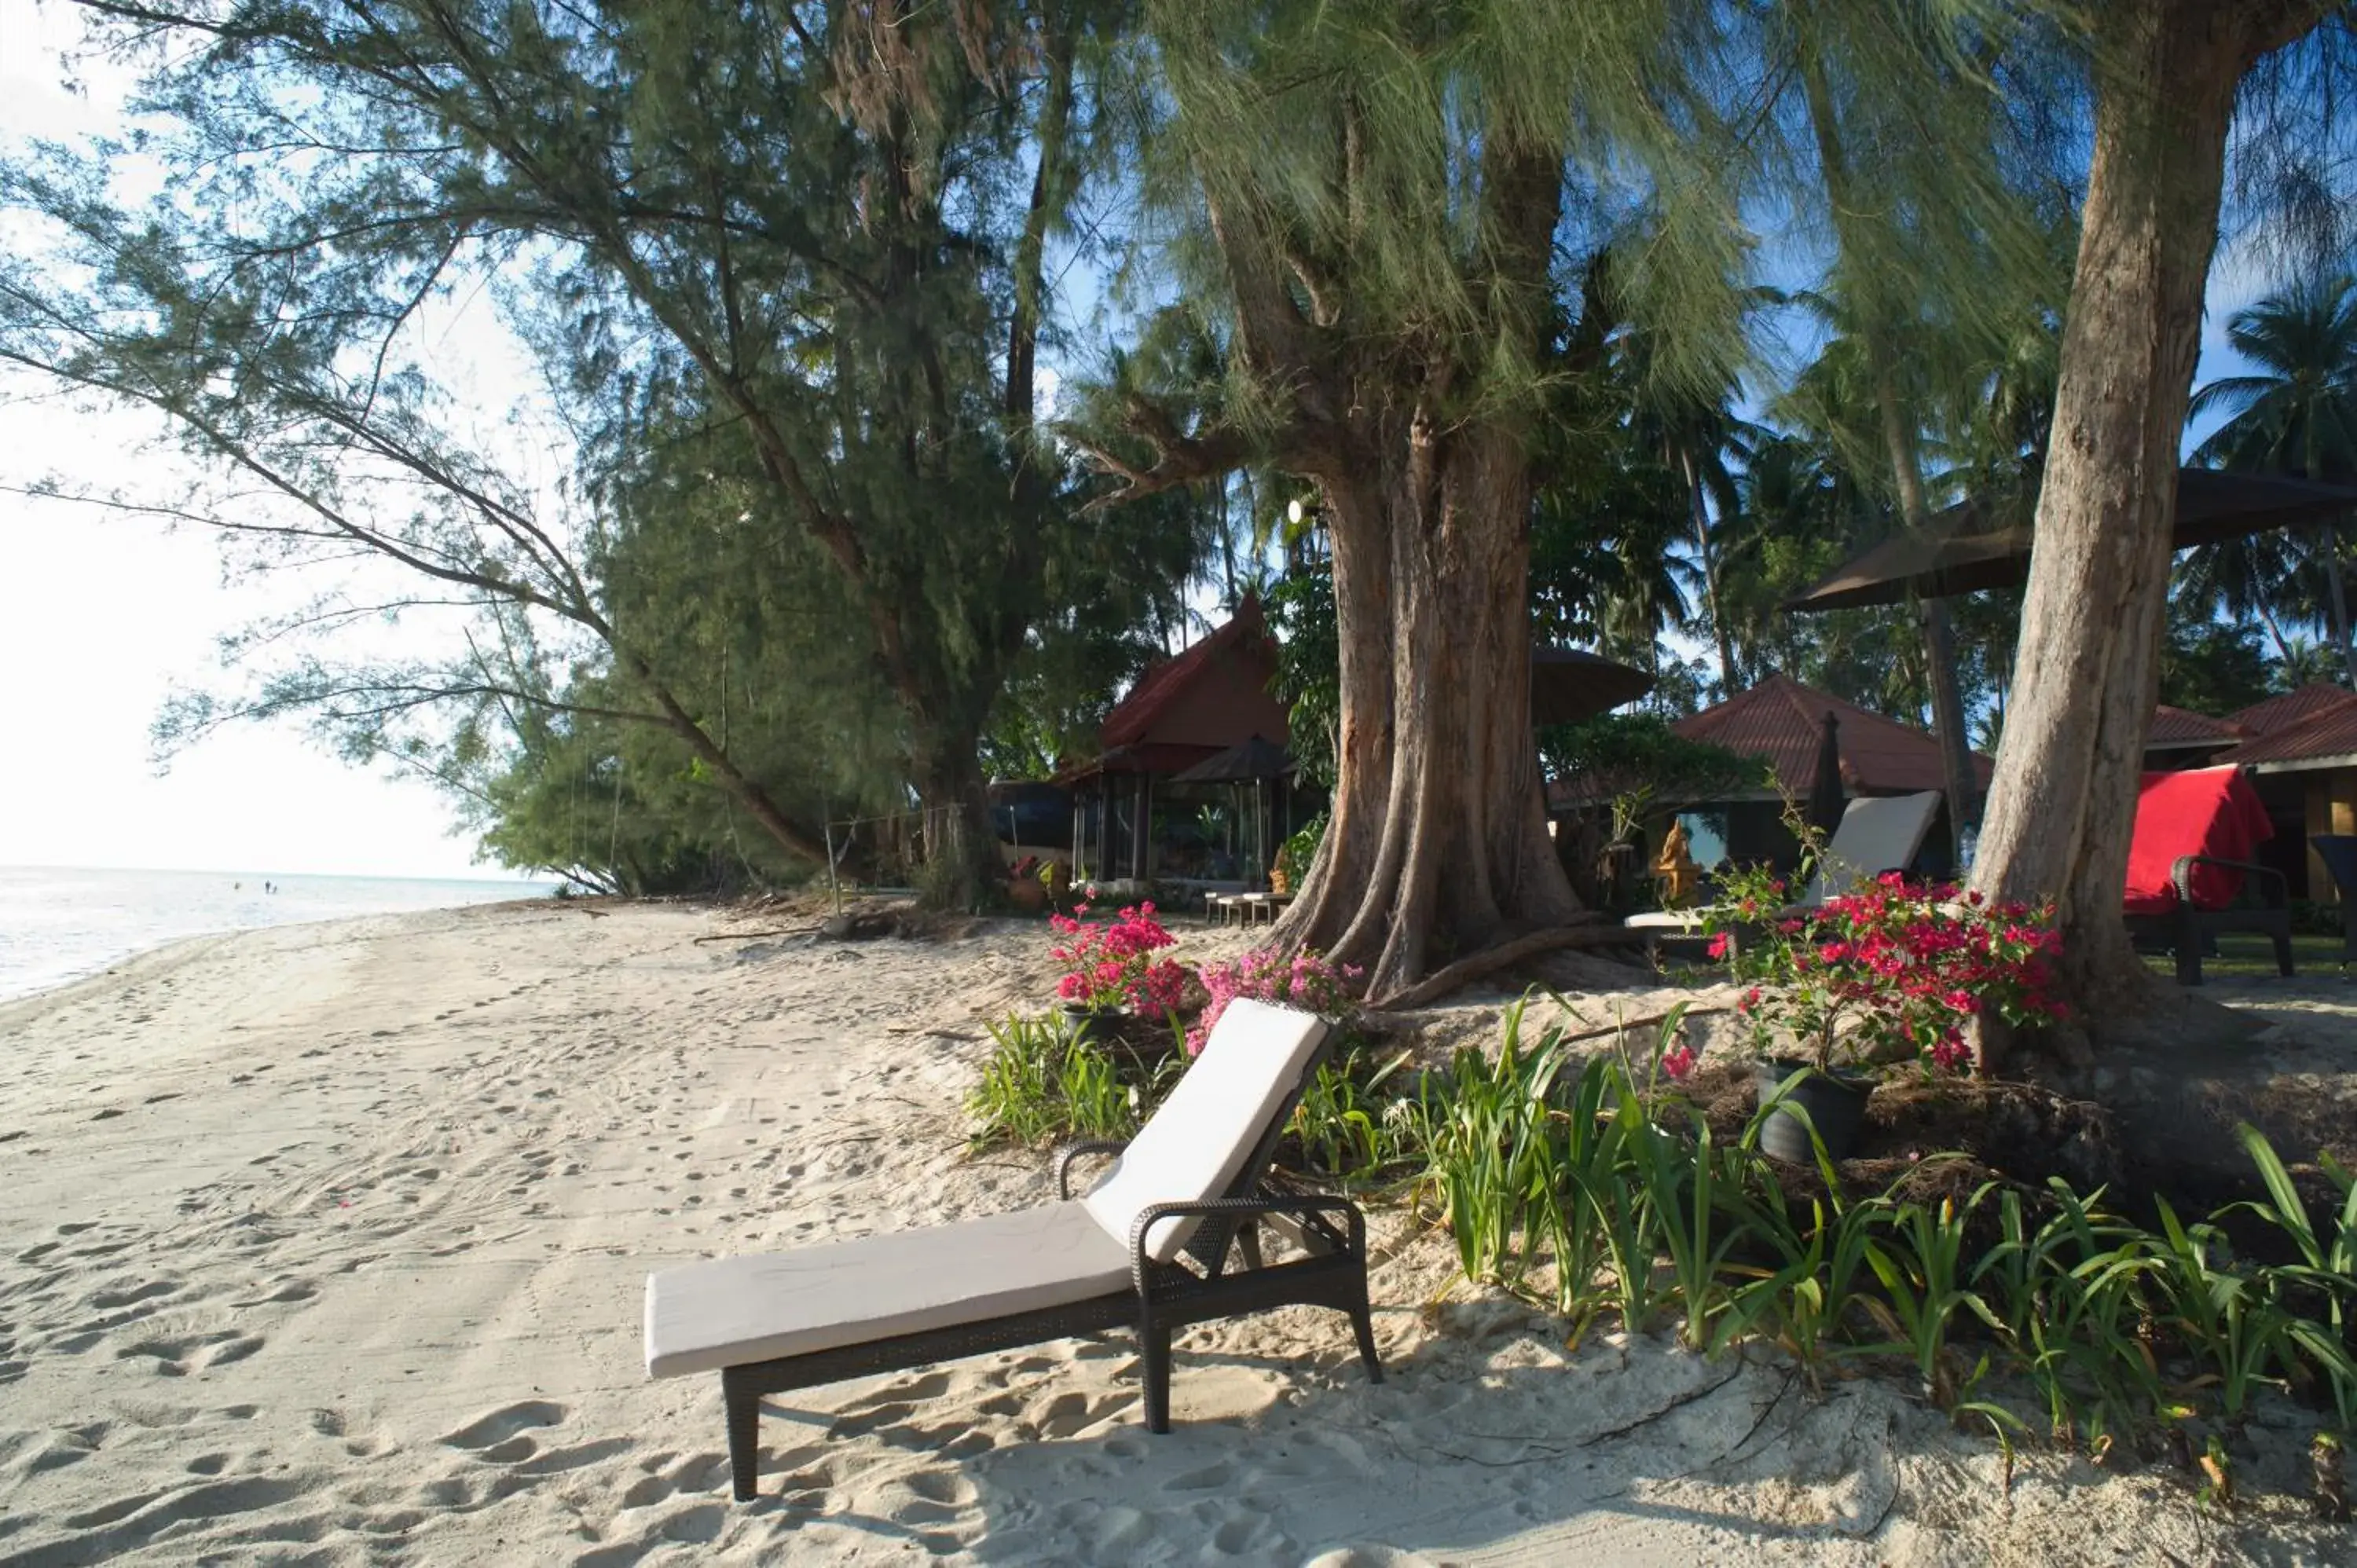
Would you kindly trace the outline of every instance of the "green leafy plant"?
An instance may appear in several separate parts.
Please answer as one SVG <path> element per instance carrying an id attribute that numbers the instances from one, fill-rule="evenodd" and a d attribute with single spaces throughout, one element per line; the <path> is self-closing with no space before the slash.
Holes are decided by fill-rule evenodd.
<path id="1" fill-rule="evenodd" d="M 1059 1015 L 1011 1016 L 985 1026 L 994 1044 L 979 1082 L 965 1101 L 968 1113 L 978 1124 L 970 1143 L 976 1147 L 1003 1143 L 1030 1147 L 1056 1137 L 1124 1138 L 1135 1131 L 1148 1105 L 1160 1097 L 1164 1075 L 1177 1070 L 1169 1061 L 1154 1077 L 1142 1080 L 1124 1073 L 1121 1058 L 1090 1039 L 1072 1022 Z"/>
<path id="2" fill-rule="evenodd" d="M 1418 1121 L 1428 1164 L 1417 1186 L 1435 1198 L 1457 1247 L 1463 1273 L 1470 1280 L 1517 1289 L 1528 1269 L 1528 1248 L 1517 1244 L 1532 1214 L 1544 1212 L 1555 1201 L 1562 1163 L 1550 1133 L 1552 1088 L 1566 1061 L 1557 1029 L 1544 1036 L 1534 1051 L 1524 1052 L 1520 1039 L 1527 998 L 1507 1008 L 1499 1056 L 1494 1064 L 1478 1048 L 1458 1049 L 1444 1079 L 1424 1086 Z"/>
<path id="3" fill-rule="evenodd" d="M 1396 1100 L 1383 1092 L 1389 1081 L 1412 1059 L 1413 1052 L 1403 1051 L 1379 1065 L 1372 1065 L 1364 1050 L 1353 1046 L 1338 1059 L 1322 1064 L 1305 1090 L 1292 1126 L 1313 1166 L 1349 1184 L 1368 1179 L 1404 1156 L 1405 1122 L 1390 1111 Z"/>
<path id="4" fill-rule="evenodd" d="M 2357 1431 L 2357 1369 L 2348 1349 L 2351 1323 L 2357 1315 L 2357 1180 L 2327 1155 L 2319 1164 L 2341 1197 L 2329 1236 L 2319 1236 L 2282 1159 L 2258 1130 L 2246 1123 L 2238 1126 L 2237 1136 L 2257 1169 L 2269 1197 L 2238 1206 L 2279 1230 L 2296 1247 L 2300 1262 L 2274 1272 L 2277 1279 L 2322 1307 L 2321 1319 L 2295 1316 L 2287 1330 L 2293 1350 L 2320 1373 L 2331 1400 L 2340 1434 Z"/>
<path id="5" fill-rule="evenodd" d="M 1813 1393 L 1823 1391 L 1824 1371 L 1843 1353 L 1839 1337 L 1856 1300 L 1873 1227 L 1881 1221 L 1882 1210 L 1877 1205 L 1846 1205 L 1811 1198 L 1805 1221 L 1797 1217 L 1780 1185 L 1770 1180 L 1752 1207 L 1752 1236 L 1779 1260 L 1777 1268 L 1737 1287 L 1720 1330 L 1721 1343 L 1753 1335 L 1770 1338 L 1794 1359 Z"/>
<path id="6" fill-rule="evenodd" d="M 2195 1380 L 2197 1386 L 2215 1386 L 2219 1415 L 2231 1424 L 2244 1420 L 2255 1389 L 2282 1382 L 2266 1375 L 2269 1367 L 2282 1360 L 2291 1317 L 2276 1302 L 2267 1273 L 2235 1259 L 2222 1231 L 2212 1221 L 2181 1222 L 2166 1197 L 2156 1195 L 2155 1207 L 2160 1222 L 2158 1266 L 2152 1276 L 2169 1326 L 2201 1370 Z"/>
<path id="7" fill-rule="evenodd" d="M 1943 1198 L 1936 1208 L 1918 1203 L 1889 1206 L 1889 1223 L 1881 1238 L 1866 1242 L 1865 1259 L 1884 1289 L 1882 1297 L 1867 1299 L 1865 1308 L 1888 1336 L 1890 1348 L 1906 1353 L 1915 1365 L 1927 1397 L 1942 1411 L 1955 1411 L 1988 1369 L 1986 1358 L 1972 1373 L 1959 1375 L 1960 1359 L 1950 1351 L 1950 1332 L 1959 1312 L 1968 1312 L 1994 1329 L 2003 1324 L 1969 1283 L 1963 1263 L 1968 1218 L 1996 1185 L 1984 1183 L 1959 1209 L 1953 1198 Z"/>
<path id="8" fill-rule="evenodd" d="M 1276 864 L 1292 890 L 1298 892 L 1304 884 L 1327 829 L 1328 820 L 1322 812 L 1284 840 L 1278 851 Z"/>

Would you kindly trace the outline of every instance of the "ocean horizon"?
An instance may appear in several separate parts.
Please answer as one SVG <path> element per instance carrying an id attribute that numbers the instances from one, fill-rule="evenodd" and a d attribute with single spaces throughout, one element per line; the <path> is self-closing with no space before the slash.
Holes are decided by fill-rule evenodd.
<path id="1" fill-rule="evenodd" d="M 274 926 L 550 896 L 559 883 L 500 878 L 422 878 L 238 871 L 188 871 L 0 865 L 0 1001 L 11 1000 L 98 973 L 132 956 L 188 938 Z"/>

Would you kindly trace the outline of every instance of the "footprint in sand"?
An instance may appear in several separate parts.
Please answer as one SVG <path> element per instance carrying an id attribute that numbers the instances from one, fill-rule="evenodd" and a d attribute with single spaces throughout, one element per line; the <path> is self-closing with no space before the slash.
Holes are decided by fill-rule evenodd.
<path id="1" fill-rule="evenodd" d="M 566 1418 L 566 1407 L 547 1401 L 525 1401 L 501 1407 L 481 1416 L 440 1439 L 444 1445 L 474 1453 L 479 1457 L 500 1463 L 512 1463 L 530 1456 L 538 1450 L 535 1443 L 523 1434 L 534 1429 L 556 1425 Z"/>
<path id="2" fill-rule="evenodd" d="M 222 1482 L 209 1482 L 174 1492 L 131 1494 L 63 1520 L 70 1528 L 94 1532 L 74 1540 L 72 1561 L 95 1562 L 134 1551 L 177 1525 L 204 1523 L 274 1508 L 309 1491 L 313 1484 L 308 1478 L 254 1477 Z"/>
<path id="3" fill-rule="evenodd" d="M 134 1285 L 99 1290 L 88 1298 L 88 1305 L 102 1311 L 109 1311 L 168 1294 L 180 1288 L 180 1282 L 173 1279 L 157 1279 Z"/>
<path id="4" fill-rule="evenodd" d="M 117 1351 L 117 1359 L 154 1358 L 157 1375 L 174 1377 L 231 1365 L 249 1358 L 266 1345 L 264 1337 L 224 1331 L 214 1334 L 143 1341 Z"/>
<path id="5" fill-rule="evenodd" d="M 296 1304 L 310 1300 L 317 1294 L 319 1287 L 313 1282 L 303 1279 L 291 1279 L 281 1283 L 265 1294 L 232 1304 L 241 1308 L 250 1308 L 268 1305 Z"/>

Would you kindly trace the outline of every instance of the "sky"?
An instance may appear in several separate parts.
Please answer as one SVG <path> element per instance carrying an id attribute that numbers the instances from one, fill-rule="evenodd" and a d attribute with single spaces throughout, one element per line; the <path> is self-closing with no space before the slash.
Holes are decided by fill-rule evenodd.
<path id="1" fill-rule="evenodd" d="M 350 768 L 292 727 L 236 726 L 217 733 L 180 756 L 160 777 L 150 757 L 149 726 L 170 689 L 218 677 L 215 639 L 284 604 L 285 591 L 226 585 L 211 539 L 81 507 L 0 493 L 0 864 L 414 876 L 506 876 L 497 865 L 477 865 L 470 840 L 454 835 L 449 804 L 428 786 Z M 168 492 L 146 479 L 171 467 L 169 455 L 148 450 L 142 423 L 23 398 L 29 387 L 0 386 L 0 483 L 20 485 L 45 475 Z M 62 5 L 0 0 L 0 135 L 73 138 L 107 126 L 109 83 L 92 76 L 86 99 L 61 91 L 58 50 L 78 26 Z"/>
<path id="2" fill-rule="evenodd" d="M 214 733 L 159 771 L 149 747 L 149 725 L 172 689 L 221 680 L 214 639 L 288 602 L 290 587 L 226 582 L 210 538 L 83 507 L 0 493 L 0 864 L 421 876 L 505 875 L 497 866 L 477 863 L 470 839 L 457 833 L 449 803 L 425 783 L 349 767 L 293 726 L 237 725 Z M 174 459 L 151 446 L 149 427 L 127 416 L 88 413 L 0 382 L 0 484 L 23 485 L 44 476 L 167 494 L 172 488 Z M 59 53 L 79 27 L 63 5 L 0 0 L 0 136 L 72 139 L 112 129 L 123 81 L 88 71 L 81 95 L 63 91 Z M 2265 281 L 2230 252 L 2214 274 L 2200 380 L 2234 369 L 2223 340 L 2226 316 L 2264 290 Z M 468 335 L 456 322 L 440 329 L 448 338 Z"/>

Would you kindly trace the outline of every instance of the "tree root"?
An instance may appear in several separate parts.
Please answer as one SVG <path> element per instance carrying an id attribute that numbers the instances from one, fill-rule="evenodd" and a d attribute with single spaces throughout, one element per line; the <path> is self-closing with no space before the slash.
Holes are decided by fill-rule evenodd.
<path id="1" fill-rule="evenodd" d="M 1632 940 L 1628 931 L 1619 925 L 1590 916 L 1587 922 L 1555 926 L 1501 943 L 1452 963 L 1414 983 L 1367 1000 L 1369 1008 L 1387 1010 L 1418 1006 L 1534 954 L 1569 948 L 1627 945 Z"/>

